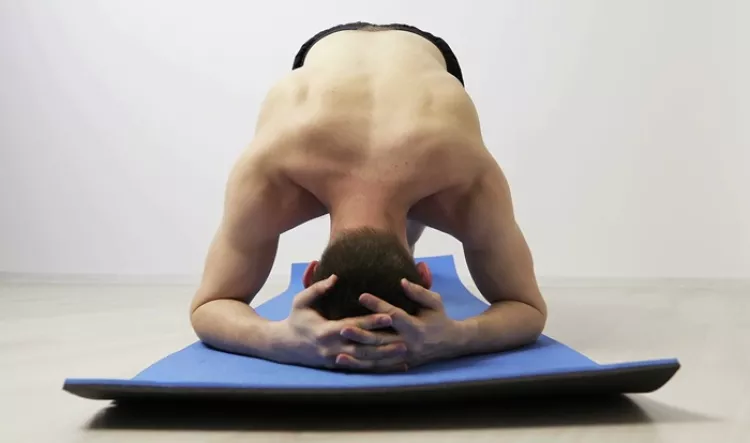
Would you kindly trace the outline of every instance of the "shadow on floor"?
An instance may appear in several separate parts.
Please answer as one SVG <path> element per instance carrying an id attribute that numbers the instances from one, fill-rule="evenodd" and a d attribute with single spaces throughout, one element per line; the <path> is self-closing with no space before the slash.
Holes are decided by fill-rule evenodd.
<path id="1" fill-rule="evenodd" d="M 634 400 L 625 396 L 610 397 L 568 398 L 508 401 L 481 404 L 423 405 L 333 406 L 316 404 L 288 406 L 281 405 L 233 402 L 195 404 L 191 403 L 141 403 L 117 404 L 100 411 L 88 424 L 89 429 L 210 430 L 305 431 L 426 430 L 563 426 L 640 424 L 654 422 L 684 422 L 711 421 L 711 418 L 674 408 L 643 397 Z"/>

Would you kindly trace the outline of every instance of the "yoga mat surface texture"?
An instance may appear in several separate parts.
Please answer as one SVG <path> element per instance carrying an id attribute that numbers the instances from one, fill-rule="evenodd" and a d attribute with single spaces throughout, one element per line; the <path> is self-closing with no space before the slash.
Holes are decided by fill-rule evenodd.
<path id="1" fill-rule="evenodd" d="M 355 374 L 280 364 L 269 361 L 217 351 L 197 342 L 160 360 L 130 379 L 67 379 L 63 387 L 67 391 L 86 398 L 123 400 L 128 399 L 213 398 L 266 399 L 288 402 L 307 399 L 326 400 L 423 400 L 463 396 L 482 397 L 569 394 L 607 394 L 649 392 L 659 388 L 671 378 L 680 366 L 676 359 L 666 359 L 601 365 L 572 349 L 546 336 L 542 336 L 536 343 L 517 350 L 496 354 L 472 356 L 431 364 L 397 374 Z M 433 290 L 441 294 L 448 314 L 456 320 L 477 315 L 487 308 L 487 303 L 474 296 L 460 282 L 452 256 L 420 258 L 429 265 L 433 274 Z M 302 288 L 302 275 L 306 264 L 292 264 L 290 285 L 285 292 L 256 308 L 259 314 L 273 320 L 283 320 L 288 314 L 292 299 Z"/>

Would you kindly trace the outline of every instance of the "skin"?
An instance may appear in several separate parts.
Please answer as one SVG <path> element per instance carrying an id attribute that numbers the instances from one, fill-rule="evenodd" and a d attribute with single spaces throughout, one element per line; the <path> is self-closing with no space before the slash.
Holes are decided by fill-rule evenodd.
<path id="1" fill-rule="evenodd" d="M 432 361 L 469 354 L 501 351 L 530 343 L 542 333 L 548 313 L 537 283 L 530 250 L 514 217 L 511 195 L 503 172 L 485 146 L 476 109 L 462 85 L 447 72 L 441 53 L 430 42 L 414 34 L 398 31 L 367 32 L 347 31 L 330 35 L 313 46 L 304 65 L 273 85 L 262 105 L 253 140 L 237 161 L 227 182 L 223 219 L 208 252 L 202 282 L 191 304 L 191 320 L 199 339 L 219 349 L 290 363 L 322 367 L 378 371 L 402 370 Z M 265 321 L 248 305 L 266 281 L 276 256 L 280 234 L 326 213 L 331 217 L 330 238 L 345 230 L 365 226 L 397 232 L 405 248 L 411 249 L 426 225 L 459 239 L 474 283 L 490 305 L 482 315 L 459 322 L 446 317 L 439 295 L 431 290 L 431 274 L 424 262 L 417 265 L 428 287 L 403 282 L 407 294 L 427 308 L 415 318 L 377 298 L 377 294 L 363 294 L 360 301 L 374 312 L 372 316 L 333 322 L 317 317 L 308 305 L 336 280 L 313 284 L 311 277 L 317 263 L 311 262 L 303 279 L 307 289 L 297 296 L 289 318 L 281 322 Z M 386 335 L 377 329 L 391 325 L 399 335 Z"/>

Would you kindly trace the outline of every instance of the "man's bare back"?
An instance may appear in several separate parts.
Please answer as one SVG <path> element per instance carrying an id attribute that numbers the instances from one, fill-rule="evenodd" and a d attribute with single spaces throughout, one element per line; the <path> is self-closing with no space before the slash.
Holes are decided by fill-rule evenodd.
<path id="1" fill-rule="evenodd" d="M 516 224 L 505 177 L 483 142 L 477 111 L 460 81 L 446 69 L 446 58 L 434 44 L 416 33 L 396 30 L 334 32 L 313 45 L 301 66 L 273 87 L 262 104 L 254 139 L 233 169 L 227 187 L 225 217 L 211 247 L 202 284 L 193 303 L 193 323 L 200 338 L 222 349 L 297 363 L 270 348 L 282 348 L 270 336 L 249 345 L 236 339 L 238 330 L 261 337 L 260 320 L 246 305 L 264 284 L 274 260 L 280 234 L 314 218 L 330 213 L 332 241 L 340 233 L 363 227 L 395 233 L 405 248 L 414 246 L 406 231 L 420 233 L 419 225 L 428 225 L 462 241 L 471 273 L 482 295 L 490 302 L 504 305 L 508 313 L 492 317 L 493 321 L 504 319 L 505 327 L 477 321 L 470 334 L 491 336 L 457 340 L 467 349 L 446 351 L 442 357 L 524 344 L 542 331 L 546 311 L 534 277 L 530 253 Z M 508 337 L 491 337 L 499 327 Z"/>
<path id="2" fill-rule="evenodd" d="M 265 173 L 288 177 L 287 185 L 304 200 L 298 206 L 311 211 L 285 215 L 292 219 L 281 224 L 288 227 L 330 211 L 334 229 L 348 225 L 352 217 L 364 217 L 405 233 L 406 213 L 426 224 L 453 228 L 457 221 L 444 219 L 454 211 L 436 213 L 435 204 L 452 206 L 493 160 L 483 145 L 477 116 L 471 100 L 459 82 L 447 72 L 440 52 L 424 38 L 404 31 L 344 31 L 327 37 L 314 46 L 302 67 L 274 86 L 263 105 L 255 142 L 249 147 L 248 158 L 239 168 L 254 168 L 253 162 L 266 162 Z"/>

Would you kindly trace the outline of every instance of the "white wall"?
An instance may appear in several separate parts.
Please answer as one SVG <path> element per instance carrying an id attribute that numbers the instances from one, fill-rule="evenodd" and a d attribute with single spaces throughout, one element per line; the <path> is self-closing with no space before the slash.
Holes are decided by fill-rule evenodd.
<path id="1" fill-rule="evenodd" d="M 479 108 L 487 141 L 509 176 L 519 216 L 542 276 L 645 277 L 750 277 L 750 56 L 750 1 L 503 1 L 271 1 L 36 1 L 0 1 L 0 271 L 20 273 L 195 275 L 201 272 L 205 251 L 219 219 L 226 175 L 237 154 L 250 140 L 259 102 L 274 80 L 288 71 L 299 44 L 320 29 L 344 21 L 409 22 L 445 37 L 462 62 L 468 88 Z M 290 262 L 314 258 L 324 245 L 328 219 L 319 219 L 284 236 L 276 270 L 285 272 Z M 422 254 L 460 253 L 460 245 L 448 237 L 429 231 L 418 250 Z"/>

